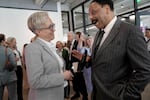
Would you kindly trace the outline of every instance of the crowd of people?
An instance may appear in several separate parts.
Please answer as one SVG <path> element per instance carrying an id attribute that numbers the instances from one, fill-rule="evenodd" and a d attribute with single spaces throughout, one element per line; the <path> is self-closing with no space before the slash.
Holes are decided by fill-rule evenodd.
<path id="1" fill-rule="evenodd" d="M 71 31 L 67 33 L 67 41 L 57 41 L 55 45 L 52 41 L 55 39 L 55 25 L 50 17 L 47 12 L 36 12 L 30 15 L 27 22 L 28 27 L 31 32 L 36 36 L 31 39 L 31 43 L 25 43 L 23 47 L 23 51 L 21 53 L 17 48 L 17 43 L 15 37 L 10 37 L 6 38 L 4 34 L 0 34 L 0 100 L 3 100 L 4 88 L 6 87 L 8 91 L 8 100 L 23 100 L 23 83 L 28 90 L 28 100 L 63 100 L 64 98 L 70 100 L 74 100 L 78 98 L 82 98 L 82 100 L 141 100 L 141 93 L 150 80 L 150 57 L 149 53 L 150 49 L 150 29 L 148 28 L 146 29 L 145 34 L 146 40 L 143 34 L 137 27 L 128 23 L 122 21 L 114 15 L 113 0 L 93 0 L 89 6 L 89 17 L 91 20 L 92 24 L 96 26 L 99 30 L 95 36 L 95 37 L 85 34 L 79 31 L 77 32 L 73 32 Z M 13 65 L 12 71 L 5 66 L 9 64 Z M 73 89 L 73 92 L 70 91 Z"/>

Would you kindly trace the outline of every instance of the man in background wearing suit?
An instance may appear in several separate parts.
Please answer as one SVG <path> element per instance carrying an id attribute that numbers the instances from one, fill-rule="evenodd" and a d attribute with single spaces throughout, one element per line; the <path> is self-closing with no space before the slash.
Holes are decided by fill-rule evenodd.
<path id="1" fill-rule="evenodd" d="M 93 100 L 141 100 L 141 93 L 144 89 L 145 85 L 149 82 L 150 76 L 150 58 L 149 53 L 147 50 L 146 42 L 142 33 L 139 29 L 132 25 L 128 23 L 123 22 L 114 15 L 113 1 L 111 0 L 93 0 L 90 5 L 89 8 L 89 16 L 92 22 L 99 30 L 100 31 L 96 34 L 95 39 L 93 44 L 92 57 L 91 55 L 92 61 L 92 74 L 93 88 L 94 86 L 93 93 Z M 76 51 L 72 52 L 74 56 L 81 60 L 81 55 Z M 102 37 L 101 39 L 99 38 Z M 99 44 L 98 46 L 96 45 Z"/>

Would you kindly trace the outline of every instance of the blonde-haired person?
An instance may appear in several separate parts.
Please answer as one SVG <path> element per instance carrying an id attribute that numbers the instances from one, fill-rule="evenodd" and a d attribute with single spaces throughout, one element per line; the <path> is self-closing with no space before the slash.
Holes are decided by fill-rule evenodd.
<path id="1" fill-rule="evenodd" d="M 64 80 L 70 80 L 72 79 L 72 75 L 70 71 L 63 71 L 63 68 L 64 66 L 62 58 L 56 53 L 56 48 L 54 44 L 50 41 L 54 39 L 55 25 L 49 16 L 47 12 L 34 12 L 28 19 L 28 26 L 31 31 L 37 36 L 36 40 L 31 43 L 26 47 L 25 52 L 25 58 L 27 70 L 28 81 L 30 88 L 29 93 L 28 100 L 63 100 L 64 98 Z"/>
<path id="2" fill-rule="evenodd" d="M 87 91 L 88 95 L 88 100 L 91 100 L 91 96 L 93 89 L 91 77 L 91 71 L 92 63 L 91 62 L 87 63 L 86 64 L 83 60 L 83 67 L 84 65 L 83 70 L 83 74 L 85 81 Z M 86 36 L 85 38 L 84 45 L 81 49 L 80 51 L 83 55 L 84 53 L 85 58 L 87 56 L 91 56 L 92 52 L 93 38 L 92 36 Z"/>
<path id="3" fill-rule="evenodd" d="M 22 61 L 22 57 L 20 52 L 17 48 L 17 44 L 16 39 L 15 37 L 8 37 L 6 41 L 7 41 L 8 47 L 10 47 L 13 51 L 15 55 L 17 64 L 16 74 L 17 76 L 17 88 L 18 100 L 23 100 L 23 92 L 22 94 L 23 88 L 23 74 Z"/>

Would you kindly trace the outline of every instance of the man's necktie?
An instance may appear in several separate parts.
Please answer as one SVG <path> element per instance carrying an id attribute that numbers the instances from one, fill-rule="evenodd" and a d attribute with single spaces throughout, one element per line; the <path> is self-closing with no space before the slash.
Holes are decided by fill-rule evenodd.
<path id="1" fill-rule="evenodd" d="M 100 44 L 104 34 L 105 33 L 104 30 L 100 30 L 100 31 L 97 36 L 97 39 L 94 50 L 94 58 L 96 54 Z"/>
<path id="2" fill-rule="evenodd" d="M 150 39 L 149 38 L 146 42 L 147 44 L 150 40 Z"/>

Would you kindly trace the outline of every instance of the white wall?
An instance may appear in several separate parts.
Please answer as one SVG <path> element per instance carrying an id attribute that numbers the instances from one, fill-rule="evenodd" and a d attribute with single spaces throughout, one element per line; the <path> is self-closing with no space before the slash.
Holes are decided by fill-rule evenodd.
<path id="1" fill-rule="evenodd" d="M 10 36 L 12 36 L 16 38 L 17 42 L 17 46 L 20 51 L 22 51 L 22 48 L 25 43 L 29 43 L 31 38 L 35 35 L 31 32 L 30 31 L 27 26 L 27 20 L 30 15 L 34 12 L 37 12 L 34 10 L 25 10 L 4 8 L 0 8 L 0 33 L 2 33 L 6 35 L 6 38 Z M 63 40 L 63 33 L 62 26 L 61 15 L 57 12 L 48 12 L 50 17 L 56 25 L 55 38 L 53 41 L 54 43 L 58 40 Z"/>

